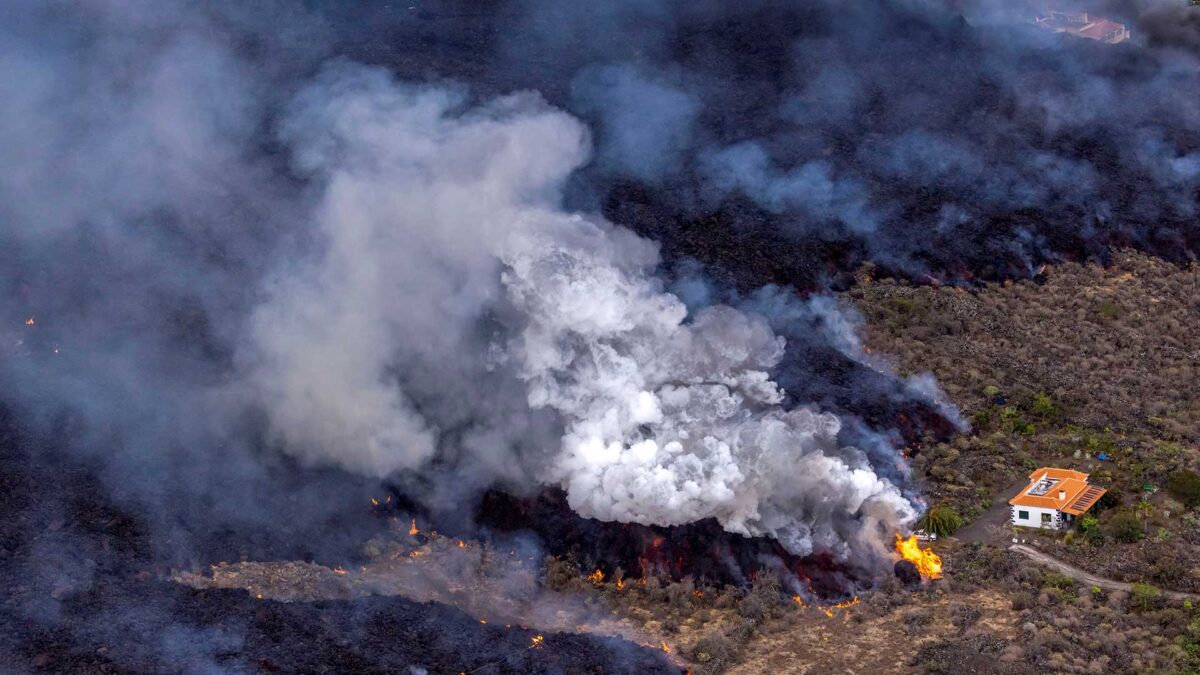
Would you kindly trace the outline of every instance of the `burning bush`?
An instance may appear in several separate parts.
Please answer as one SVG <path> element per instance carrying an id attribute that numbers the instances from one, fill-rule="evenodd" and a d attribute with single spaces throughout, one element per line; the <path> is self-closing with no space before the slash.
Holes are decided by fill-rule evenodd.
<path id="1" fill-rule="evenodd" d="M 903 559 L 912 563 L 923 577 L 931 579 L 939 579 L 942 574 L 942 562 L 940 557 L 930 549 L 921 549 L 916 535 L 911 535 L 907 538 L 902 537 L 897 533 L 895 545 L 896 550 Z"/>

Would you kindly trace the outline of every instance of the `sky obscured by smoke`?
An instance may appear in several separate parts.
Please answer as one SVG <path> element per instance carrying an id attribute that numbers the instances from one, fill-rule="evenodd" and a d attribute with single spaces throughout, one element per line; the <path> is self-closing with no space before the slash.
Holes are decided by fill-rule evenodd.
<path id="1" fill-rule="evenodd" d="M 268 521 L 283 516 L 261 499 L 281 461 L 377 477 L 428 476 L 439 504 L 461 503 L 495 482 L 517 491 L 560 485 L 578 513 L 608 519 L 671 525 L 712 517 L 732 531 L 776 537 L 793 551 L 867 557 L 916 514 L 887 423 L 866 424 L 859 414 L 879 401 L 926 406 L 958 422 L 928 376 L 900 377 L 863 353 L 854 336 L 855 317 L 821 292 L 820 275 L 794 275 L 812 285 L 731 288 L 708 277 L 719 266 L 751 267 L 730 250 L 695 264 L 639 232 L 705 239 L 724 231 L 755 232 L 777 243 L 775 266 L 789 267 L 789 245 L 839 248 L 834 267 L 872 260 L 914 276 L 1030 269 L 1038 262 L 1128 241 L 1180 260 L 1193 257 L 1200 172 L 1200 114 L 1194 17 L 1150 2 L 1108 8 L 1132 23 L 1136 43 L 1114 46 L 1052 36 L 988 12 L 997 6 L 907 1 L 860 3 L 575 2 L 445 3 L 363 8 L 319 3 L 18 2 L 0 8 L 0 317 L 0 384 L 22 425 L 53 437 L 100 467 L 115 493 L 185 530 L 193 519 Z M 324 499 L 315 497 L 288 518 L 319 518 Z M 845 364 L 835 375 L 825 367 L 831 354 Z M 319 485 L 286 488 L 324 497 Z"/>

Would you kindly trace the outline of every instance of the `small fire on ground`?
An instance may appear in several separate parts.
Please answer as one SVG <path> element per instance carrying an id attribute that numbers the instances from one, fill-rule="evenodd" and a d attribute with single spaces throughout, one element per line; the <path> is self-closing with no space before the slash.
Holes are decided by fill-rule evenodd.
<path id="1" fill-rule="evenodd" d="M 833 618 L 836 611 L 848 608 L 858 604 L 860 601 L 858 596 L 854 596 L 852 599 L 827 606 L 816 605 L 816 609 L 823 613 L 829 618 Z M 793 595 L 792 600 L 801 607 L 810 607 L 801 595 Z"/>
<path id="2" fill-rule="evenodd" d="M 942 571 L 942 562 L 939 556 L 929 548 L 921 549 L 916 534 L 911 535 L 905 539 L 897 533 L 895 546 L 896 552 L 904 559 L 914 564 L 923 578 L 932 579 L 937 579 L 941 577 Z"/>

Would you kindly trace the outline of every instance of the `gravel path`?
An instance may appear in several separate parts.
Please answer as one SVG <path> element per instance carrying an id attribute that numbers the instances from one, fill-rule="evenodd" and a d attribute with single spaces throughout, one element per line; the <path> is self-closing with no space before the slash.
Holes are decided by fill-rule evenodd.
<path id="1" fill-rule="evenodd" d="M 1012 544 L 1009 549 L 1022 554 L 1040 564 L 1053 569 L 1086 585 L 1095 586 L 1112 591 L 1121 591 L 1130 592 L 1132 588 L 1131 584 L 1101 577 L 1094 575 L 1062 561 L 1032 547 L 1020 544 Z M 1178 600 L 1200 600 L 1200 595 L 1181 592 L 1162 590 L 1161 593 L 1166 597 Z"/>
<path id="2" fill-rule="evenodd" d="M 992 505 L 986 511 L 955 534 L 955 538 L 970 543 L 988 544 L 1002 546 L 1012 537 L 1011 530 L 1008 526 L 1011 518 L 1011 508 L 1007 501 L 1028 485 L 1028 479 L 1023 478 L 994 496 Z"/>

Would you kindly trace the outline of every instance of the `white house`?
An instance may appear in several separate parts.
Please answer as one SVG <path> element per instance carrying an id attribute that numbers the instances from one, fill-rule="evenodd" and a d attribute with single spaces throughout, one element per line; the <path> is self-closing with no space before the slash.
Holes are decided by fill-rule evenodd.
<path id="1" fill-rule="evenodd" d="M 1035 25 L 1057 33 L 1065 33 L 1075 36 L 1115 44 L 1129 40 L 1131 36 L 1130 32 L 1124 24 L 1117 23 L 1107 19 L 1090 17 L 1086 12 L 1078 14 L 1054 11 L 1045 16 L 1035 17 Z"/>
<path id="2" fill-rule="evenodd" d="M 1091 508 L 1107 490 L 1087 483 L 1088 474 L 1072 470 L 1044 467 L 1030 474 L 1030 484 L 1009 501 L 1012 509 L 1011 520 L 1012 525 L 1039 528 L 1060 529 Z"/>

